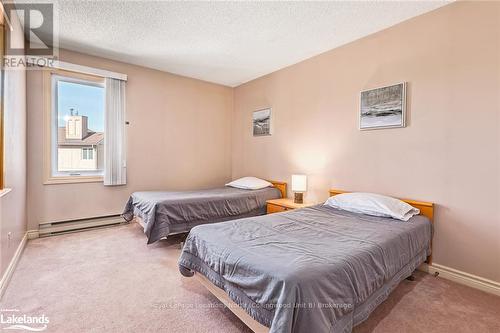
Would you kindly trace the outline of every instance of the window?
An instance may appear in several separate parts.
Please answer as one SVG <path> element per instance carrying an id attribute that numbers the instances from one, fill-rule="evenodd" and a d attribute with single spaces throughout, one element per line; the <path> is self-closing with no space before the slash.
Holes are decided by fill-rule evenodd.
<path id="1" fill-rule="evenodd" d="M 45 86 L 46 101 L 47 133 L 51 133 L 46 139 L 47 150 L 46 155 L 46 183 L 84 182 L 93 181 L 102 181 L 104 166 L 104 136 L 105 85 L 102 78 L 61 70 L 53 70 L 45 73 Z"/>
<path id="2" fill-rule="evenodd" d="M 93 148 L 82 148 L 82 160 L 92 160 L 93 158 Z"/>

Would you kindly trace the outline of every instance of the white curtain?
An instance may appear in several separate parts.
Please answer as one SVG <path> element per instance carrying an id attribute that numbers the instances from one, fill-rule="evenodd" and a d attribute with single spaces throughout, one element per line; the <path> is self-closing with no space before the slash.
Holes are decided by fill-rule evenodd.
<path id="1" fill-rule="evenodd" d="M 105 78 L 106 88 L 105 123 L 104 158 L 104 185 L 112 186 L 113 185 L 122 185 L 126 184 L 126 149 L 125 126 L 125 81 L 111 78 Z"/>

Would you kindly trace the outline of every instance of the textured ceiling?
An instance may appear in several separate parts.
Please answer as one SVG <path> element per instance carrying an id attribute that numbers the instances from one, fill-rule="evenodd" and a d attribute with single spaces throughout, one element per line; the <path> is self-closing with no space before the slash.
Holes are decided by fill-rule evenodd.
<path id="1" fill-rule="evenodd" d="M 144 66 L 230 86 L 235 86 L 295 63 L 442 6 L 449 2 L 443 1 L 385 1 L 265 2 L 217 2 L 87 1 L 58 1 L 60 47 Z"/>

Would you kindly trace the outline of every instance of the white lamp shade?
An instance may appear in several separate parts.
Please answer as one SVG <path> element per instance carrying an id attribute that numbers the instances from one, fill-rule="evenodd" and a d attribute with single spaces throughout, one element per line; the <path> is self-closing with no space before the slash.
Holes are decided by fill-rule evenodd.
<path id="1" fill-rule="evenodd" d="M 306 192 L 307 188 L 307 179 L 306 175 L 292 175 L 292 192 Z"/>

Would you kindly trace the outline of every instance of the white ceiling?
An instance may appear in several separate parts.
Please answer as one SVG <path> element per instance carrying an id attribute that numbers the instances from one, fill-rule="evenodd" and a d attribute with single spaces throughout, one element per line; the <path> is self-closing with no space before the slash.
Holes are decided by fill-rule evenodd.
<path id="1" fill-rule="evenodd" d="M 447 4 L 447 1 L 388 1 L 262 2 L 235 2 L 99 1 L 59 1 L 58 6 L 60 41 L 61 47 L 182 75 L 231 86 L 238 85 L 357 39 Z"/>

